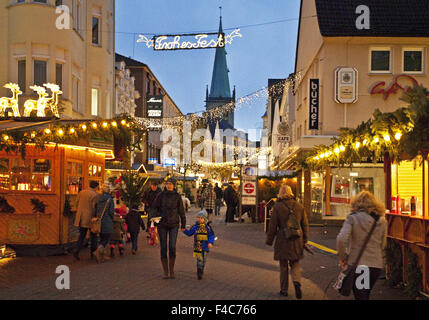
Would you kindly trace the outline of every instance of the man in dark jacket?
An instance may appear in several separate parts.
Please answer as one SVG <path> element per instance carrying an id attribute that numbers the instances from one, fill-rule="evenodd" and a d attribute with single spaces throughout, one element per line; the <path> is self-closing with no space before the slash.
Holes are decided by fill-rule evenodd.
<path id="1" fill-rule="evenodd" d="M 159 195 L 155 200 L 151 207 L 150 214 L 150 218 L 161 217 L 161 220 L 158 225 L 158 229 L 161 251 L 161 260 L 164 272 L 163 279 L 175 278 L 174 271 L 174 267 L 176 256 L 176 244 L 180 219 L 181 232 L 184 232 L 186 225 L 186 217 L 182 199 L 179 193 L 174 190 L 174 181 L 170 178 L 166 184 L 166 190 L 159 194 Z M 169 253 L 167 259 L 167 235 L 169 239 L 168 249 Z"/>
<path id="2" fill-rule="evenodd" d="M 235 222 L 234 218 L 237 204 L 238 204 L 238 197 L 236 192 L 233 188 L 233 182 L 230 182 L 228 187 L 225 189 L 224 194 L 224 199 L 227 206 L 227 210 L 225 219 L 225 223 L 231 222 Z"/>
<path id="3" fill-rule="evenodd" d="M 220 213 L 220 208 L 222 204 L 223 192 L 221 188 L 219 187 L 217 183 L 216 182 L 214 190 L 216 195 L 215 204 L 215 216 L 219 215 Z"/>
<path id="4" fill-rule="evenodd" d="M 161 190 L 158 186 L 158 182 L 153 181 L 151 184 L 151 188 L 150 190 L 145 192 L 143 196 L 142 201 L 144 203 L 145 207 L 145 211 L 148 216 L 152 205 L 157 197 L 162 191 Z M 149 222 L 149 218 L 148 217 L 147 223 L 148 229 L 147 227 L 146 232 L 149 232 L 149 226 L 150 226 Z"/>

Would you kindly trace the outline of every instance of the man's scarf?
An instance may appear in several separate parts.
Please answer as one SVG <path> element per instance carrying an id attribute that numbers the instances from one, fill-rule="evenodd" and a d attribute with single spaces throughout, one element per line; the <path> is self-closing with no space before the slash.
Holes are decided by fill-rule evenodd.
<path id="1" fill-rule="evenodd" d="M 204 241 L 208 241 L 207 231 L 207 227 L 206 224 L 199 224 L 198 227 L 196 234 L 196 240 L 194 244 L 194 251 L 193 256 L 200 260 L 202 260 L 202 242 Z"/>

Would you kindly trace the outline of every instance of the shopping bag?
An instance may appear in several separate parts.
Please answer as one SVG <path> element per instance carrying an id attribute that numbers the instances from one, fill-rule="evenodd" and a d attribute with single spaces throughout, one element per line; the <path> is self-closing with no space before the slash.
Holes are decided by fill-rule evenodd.
<path id="1" fill-rule="evenodd" d="M 154 224 L 154 221 L 151 221 L 151 225 L 149 228 L 149 245 L 154 246 L 158 245 L 159 243 L 159 237 L 157 228 Z"/>

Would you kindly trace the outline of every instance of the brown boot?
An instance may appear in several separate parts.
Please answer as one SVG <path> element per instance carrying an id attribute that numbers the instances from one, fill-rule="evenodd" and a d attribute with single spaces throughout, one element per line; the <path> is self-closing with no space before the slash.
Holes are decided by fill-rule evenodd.
<path id="1" fill-rule="evenodd" d="M 173 257 L 170 257 L 169 260 L 169 265 L 170 277 L 171 279 L 175 279 L 174 271 L 175 259 L 177 258 Z"/>
<path id="2" fill-rule="evenodd" d="M 162 278 L 164 279 L 168 279 L 169 278 L 168 271 L 169 271 L 168 268 L 168 260 L 166 257 L 165 259 L 161 259 L 163 270 L 164 273 Z"/>

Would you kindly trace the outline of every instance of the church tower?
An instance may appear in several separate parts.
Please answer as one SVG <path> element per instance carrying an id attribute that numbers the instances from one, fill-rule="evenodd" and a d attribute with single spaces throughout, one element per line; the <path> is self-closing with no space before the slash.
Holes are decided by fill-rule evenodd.
<path id="1" fill-rule="evenodd" d="M 226 57 L 227 53 L 225 47 L 220 48 L 216 48 L 215 58 L 212 77 L 210 92 L 206 88 L 206 111 L 216 107 L 230 103 L 235 103 L 235 86 L 232 95 L 229 80 L 227 62 Z M 234 112 L 233 110 L 224 115 L 224 117 L 219 122 L 219 129 L 234 129 Z M 222 16 L 220 16 L 219 34 L 223 34 L 222 23 Z M 215 123 L 210 125 L 211 128 Z"/>

